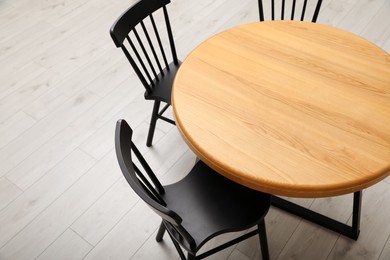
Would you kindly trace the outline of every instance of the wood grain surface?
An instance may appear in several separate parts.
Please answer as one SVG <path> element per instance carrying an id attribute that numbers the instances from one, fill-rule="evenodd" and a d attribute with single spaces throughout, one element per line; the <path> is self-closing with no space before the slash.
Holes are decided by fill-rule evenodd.
<path id="1" fill-rule="evenodd" d="M 363 189 L 385 178 L 390 171 L 390 56 L 374 44 L 356 35 L 330 26 L 306 22 L 286 21 L 272 21 L 239 26 L 215 35 L 200 45 L 186 58 L 175 79 L 172 97 L 174 112 L 178 127 L 190 148 L 211 167 L 230 179 L 249 187 L 273 194 L 297 197 L 324 197 L 345 194 Z"/>

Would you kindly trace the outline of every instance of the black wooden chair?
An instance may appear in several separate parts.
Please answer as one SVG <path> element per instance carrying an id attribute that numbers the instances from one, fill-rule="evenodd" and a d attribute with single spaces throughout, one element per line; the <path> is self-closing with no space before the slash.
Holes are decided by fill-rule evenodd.
<path id="1" fill-rule="evenodd" d="M 305 16 L 308 9 L 308 2 L 316 4 L 310 9 L 314 12 L 311 21 L 312 22 L 316 22 L 322 4 L 322 0 L 280 0 L 275 2 L 275 0 L 266 0 L 265 4 L 270 4 L 270 19 L 273 20 L 279 19 L 282 20 L 289 20 L 300 19 L 302 22 L 305 18 Z M 265 21 L 264 13 L 264 9 L 263 0 L 258 0 L 259 14 L 260 21 Z M 280 9 L 280 12 L 277 12 L 276 9 Z M 280 16 L 277 14 L 280 13 Z"/>
<path id="2" fill-rule="evenodd" d="M 173 79 L 181 63 L 177 57 L 175 46 L 166 5 L 170 3 L 170 0 L 140 0 L 129 8 L 115 21 L 110 30 L 111 36 L 116 46 L 121 48 L 146 90 L 145 95 L 145 99 L 154 101 L 154 105 L 147 140 L 147 146 L 151 146 L 156 125 L 157 119 L 161 119 L 175 125 L 174 121 L 162 115 L 171 104 L 171 92 Z M 156 23 L 153 14 L 157 15 L 161 14 L 165 23 L 165 29 L 159 27 L 160 23 Z M 163 48 L 164 36 L 166 36 L 169 43 L 169 47 Z M 166 53 L 169 48 L 172 58 L 172 62 L 169 62 L 169 57 Z M 160 111 L 160 103 L 163 102 L 166 104 Z"/>
<path id="3" fill-rule="evenodd" d="M 264 260 L 269 258 L 266 232 L 264 218 L 270 208 L 270 195 L 253 190 L 237 184 L 215 172 L 202 162 L 198 161 L 188 175 L 181 180 L 171 185 L 163 186 L 159 181 L 132 141 L 132 130 L 125 120 L 119 120 L 116 125 L 115 142 L 117 156 L 120 167 L 124 176 L 131 187 L 145 203 L 163 219 L 155 240 L 161 241 L 166 230 L 171 238 L 181 258 L 186 259 L 181 247 L 188 252 L 188 259 L 202 259 L 259 233 L 262 256 Z M 226 243 L 196 256 L 199 249 L 212 238 L 224 233 L 246 230 L 257 225 L 256 229 Z M 137 167 L 132 158 L 133 153 L 142 167 Z"/>

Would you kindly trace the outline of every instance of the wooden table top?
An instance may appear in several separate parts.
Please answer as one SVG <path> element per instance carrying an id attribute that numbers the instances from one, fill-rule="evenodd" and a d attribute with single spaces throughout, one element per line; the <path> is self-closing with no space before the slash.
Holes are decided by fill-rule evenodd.
<path id="1" fill-rule="evenodd" d="M 215 35 L 200 45 L 185 59 L 175 79 L 172 94 L 173 107 L 177 125 L 186 142 L 199 158 L 219 173 L 243 185 L 271 194 L 295 197 L 324 197 L 350 193 L 369 187 L 389 175 L 390 165 L 390 55 L 372 43 L 351 33 L 328 26 L 314 23 L 290 21 L 271 21 L 239 26 Z"/>

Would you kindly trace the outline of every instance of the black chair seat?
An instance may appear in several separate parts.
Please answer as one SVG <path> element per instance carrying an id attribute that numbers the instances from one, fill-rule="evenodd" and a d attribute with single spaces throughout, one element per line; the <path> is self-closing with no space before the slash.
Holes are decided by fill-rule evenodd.
<path id="1" fill-rule="evenodd" d="M 270 208 L 270 195 L 247 188 L 231 181 L 220 175 L 200 161 L 192 169 L 183 179 L 173 184 L 163 186 L 159 181 L 135 145 L 132 141 L 132 130 L 124 120 L 119 120 L 116 127 L 115 144 L 118 161 L 124 176 L 131 187 L 144 202 L 163 219 L 156 237 L 156 241 L 161 241 L 166 230 L 170 237 L 181 258 L 186 260 L 182 247 L 188 252 L 187 259 L 202 259 L 228 247 L 255 235 L 259 236 L 262 255 L 263 259 L 269 259 L 266 231 L 264 218 Z M 257 228 L 223 244 L 198 255 L 198 251 L 209 239 L 224 233 L 238 231 L 242 231 L 255 226 Z M 132 159 L 132 153 L 138 158 L 137 165 Z M 143 167 L 138 167 L 138 163 Z"/>
<path id="2" fill-rule="evenodd" d="M 270 202 L 270 195 L 258 192 L 235 183 L 222 176 L 211 169 L 200 160 L 186 177 L 180 181 L 171 185 L 165 186 L 165 194 L 162 196 L 171 209 L 180 215 L 183 221 L 181 224 L 192 236 L 195 240 L 196 246 L 194 253 L 200 249 L 208 240 L 222 233 L 244 230 L 256 225 L 259 219 L 263 218 L 268 211 Z"/>
<path id="3" fill-rule="evenodd" d="M 158 80 L 155 79 L 154 82 L 155 86 L 152 88 L 152 92 L 151 93 L 145 92 L 145 99 L 148 100 L 156 100 L 164 102 L 168 104 L 171 104 L 171 94 L 173 81 L 177 71 L 181 65 L 181 61 L 179 59 L 177 65 L 173 63 L 173 62 L 168 65 L 169 69 L 165 68 L 163 71 L 163 74 L 160 73 L 157 78 Z"/>

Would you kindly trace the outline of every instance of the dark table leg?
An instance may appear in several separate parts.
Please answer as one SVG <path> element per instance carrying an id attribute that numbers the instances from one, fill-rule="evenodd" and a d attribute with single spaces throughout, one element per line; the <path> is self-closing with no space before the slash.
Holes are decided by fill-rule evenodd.
<path id="1" fill-rule="evenodd" d="M 346 224 L 338 221 L 301 206 L 293 203 L 281 198 L 276 196 L 272 196 L 271 204 L 276 207 L 298 216 L 329 229 L 336 232 L 353 239 L 357 240 L 359 235 L 360 229 L 361 201 L 362 203 L 362 191 L 354 192 L 353 207 L 353 212 L 352 227 Z"/>

